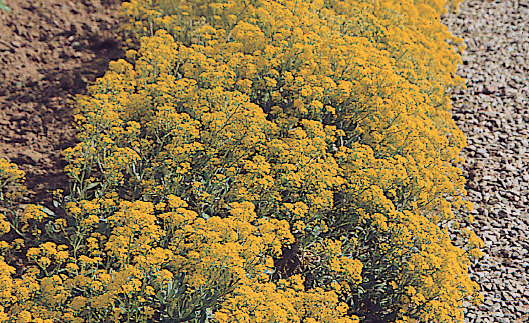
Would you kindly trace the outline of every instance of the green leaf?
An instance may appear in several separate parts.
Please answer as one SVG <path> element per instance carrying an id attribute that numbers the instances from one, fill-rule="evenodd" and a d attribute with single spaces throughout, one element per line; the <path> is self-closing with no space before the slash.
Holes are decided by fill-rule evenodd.
<path id="1" fill-rule="evenodd" d="M 54 216 L 55 214 L 54 212 L 45 206 L 44 205 L 40 205 L 42 206 L 42 211 L 48 215 L 50 216 Z"/>
<path id="2" fill-rule="evenodd" d="M 94 183 L 91 183 L 87 185 L 86 190 L 89 190 L 101 184 L 97 182 Z"/>

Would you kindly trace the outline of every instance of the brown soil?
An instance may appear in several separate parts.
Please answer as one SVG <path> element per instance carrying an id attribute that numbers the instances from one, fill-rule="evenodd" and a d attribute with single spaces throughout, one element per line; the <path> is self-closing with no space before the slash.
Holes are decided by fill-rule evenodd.
<path id="1" fill-rule="evenodd" d="M 73 121 L 76 94 L 86 94 L 88 86 L 107 71 L 109 61 L 124 57 L 124 52 L 117 40 L 116 30 L 120 23 L 119 13 L 121 0 L 2 0 L 11 11 L 0 10 L 0 157 L 16 163 L 26 172 L 28 192 L 25 203 L 36 203 L 51 206 L 52 191 L 59 188 L 67 191 L 68 179 L 63 170 L 65 163 L 61 152 L 76 143 L 76 131 Z"/>

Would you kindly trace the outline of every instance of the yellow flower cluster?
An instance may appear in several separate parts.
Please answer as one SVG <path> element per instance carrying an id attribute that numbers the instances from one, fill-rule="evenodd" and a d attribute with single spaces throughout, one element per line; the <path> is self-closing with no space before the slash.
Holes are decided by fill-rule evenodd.
<path id="1" fill-rule="evenodd" d="M 12 223 L 18 224 L 19 217 L 18 208 L 18 203 L 27 189 L 24 184 L 25 180 L 25 173 L 19 169 L 17 165 L 13 163 L 9 163 L 6 159 L 0 157 L 0 237 L 10 232 L 11 230 Z M 4 241 L 0 241 L 0 248 L 4 249 L 7 247 Z"/>
<path id="2" fill-rule="evenodd" d="M 312 323 L 320 322 L 359 323 L 358 317 L 350 317 L 346 315 L 348 307 L 345 303 L 339 301 L 338 295 L 333 291 L 328 291 L 318 288 L 309 292 L 296 291 L 295 276 L 291 276 L 293 281 L 282 282 L 283 287 L 278 289 L 278 285 L 269 282 L 263 283 L 253 281 L 236 289 L 231 297 L 222 304 L 220 310 L 215 313 L 215 321 L 220 323 L 237 322 L 260 323 L 260 322 L 297 323 L 303 322 Z"/>
<path id="3" fill-rule="evenodd" d="M 188 203 L 173 195 L 169 195 L 166 202 L 156 206 L 149 202 L 136 202 L 121 201 L 119 208 L 104 220 L 104 227 L 86 226 L 82 220 L 72 227 L 76 230 L 77 238 L 70 238 L 71 251 L 68 246 L 47 242 L 28 250 L 26 254 L 41 270 L 34 268 L 21 278 L 13 279 L 14 269 L 2 260 L 2 280 L 6 288 L 2 291 L 0 302 L 8 312 L 3 312 L 3 318 L 18 321 L 52 322 L 63 313 L 65 322 L 79 322 L 83 319 L 102 322 L 111 316 L 114 323 L 124 320 L 144 321 L 157 309 L 166 308 L 165 316 L 174 319 L 187 318 L 192 321 L 198 311 L 215 304 L 219 298 L 224 297 L 238 285 L 246 284 L 252 279 L 266 280 L 273 264 L 267 260 L 281 255 L 281 245 L 294 243 L 286 220 L 268 219 L 257 219 L 252 202 L 231 203 L 230 216 L 224 219 L 214 216 L 206 220 L 200 217 L 193 211 L 186 209 Z M 82 201 L 79 213 L 96 209 L 104 215 L 108 210 L 90 205 L 91 201 Z M 70 219 L 76 218 L 79 214 L 71 214 Z M 109 232 L 107 237 L 98 231 Z"/>
<path id="4" fill-rule="evenodd" d="M 26 256 L 34 266 L 17 279 L 7 260 L 0 261 L 1 279 L 7 287 L 0 297 L 0 321 L 50 322 L 59 317 L 66 322 L 137 322 L 174 320 L 197 323 L 208 319 L 218 322 L 325 322 L 394 321 L 463 322 L 462 302 L 465 298 L 480 303 L 479 287 L 469 279 L 467 265 L 471 259 L 480 257 L 482 242 L 472 231 L 460 233 L 468 242 L 464 249 L 454 247 L 441 225 L 455 217 L 451 209 L 467 206 L 458 155 L 466 140 L 450 116 L 450 91 L 464 83 L 456 74 L 461 39 L 454 38 L 438 20 L 448 3 L 444 0 L 412 1 L 237 0 L 216 2 L 200 0 L 132 0 L 123 4 L 123 14 L 128 20 L 121 31 L 130 47 L 126 58 L 110 63 L 108 72 L 91 87 L 88 95 L 78 97 L 79 144 L 65 151 L 71 183 L 70 197 L 55 196 L 64 211 L 52 216 L 38 206 L 28 205 L 22 217 L 0 217 L 0 232 L 7 232 L 9 227 L 32 226 L 33 241 L 25 236 Z M 0 185 L 3 178 L 22 178 L 8 165 L 0 161 Z"/>
<path id="5" fill-rule="evenodd" d="M 25 173 L 21 170 L 19 170 L 17 165 L 13 163 L 9 163 L 6 159 L 0 157 L 0 202 L 4 207 L 4 203 L 8 203 L 10 201 L 14 201 L 22 197 L 26 189 L 24 185 L 25 177 Z"/>

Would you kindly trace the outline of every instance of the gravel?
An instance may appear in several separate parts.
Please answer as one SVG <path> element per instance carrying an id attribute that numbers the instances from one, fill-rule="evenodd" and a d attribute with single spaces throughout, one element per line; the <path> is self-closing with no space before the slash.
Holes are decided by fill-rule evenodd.
<path id="1" fill-rule="evenodd" d="M 505 322 L 524 323 L 529 322 L 529 211 L 529 60 L 529 0 L 509 1 L 483 1 L 472 0 L 461 3 L 458 14 L 451 13 L 441 19 L 453 34 L 463 38 L 467 48 L 462 54 L 463 64 L 459 66 L 458 75 L 467 79 L 467 89 L 453 95 L 452 102 L 454 120 L 467 137 L 468 146 L 461 154 L 467 160 L 462 167 L 467 181 L 468 200 L 474 203 L 474 222 L 461 225 L 472 230 L 485 241 L 484 257 L 470 267 L 471 277 L 481 285 L 485 301 L 477 308 L 466 307 L 466 322 Z"/>

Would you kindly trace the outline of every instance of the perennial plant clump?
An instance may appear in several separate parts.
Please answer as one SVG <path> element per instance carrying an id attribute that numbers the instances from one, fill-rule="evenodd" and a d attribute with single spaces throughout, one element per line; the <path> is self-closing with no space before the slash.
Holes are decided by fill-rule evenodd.
<path id="1" fill-rule="evenodd" d="M 471 230 L 462 232 L 463 248 L 453 246 L 445 224 L 456 220 L 452 209 L 473 206 L 464 200 L 464 179 L 458 165 L 465 138 L 450 115 L 450 92 L 465 83 L 455 75 L 463 40 L 453 37 L 439 20 L 449 4 L 454 10 L 458 3 L 441 0 L 392 1 L 350 0 L 237 0 L 214 2 L 199 0 L 133 0 L 123 3 L 123 15 L 129 19 L 120 32 L 129 47 L 126 58 L 109 63 L 109 71 L 90 88 L 88 95 L 78 97 L 79 144 L 64 151 L 71 183 L 68 195 L 55 191 L 56 212 L 31 204 L 22 211 L 16 201 L 24 191 L 22 171 L 0 159 L 1 233 L 16 235 L 12 242 L 1 241 L 0 279 L 5 287 L 0 294 L 0 322 L 396 322 L 463 322 L 463 300 L 480 304 L 479 286 L 467 275 L 469 262 L 480 257 L 483 243 Z M 14 257 L 24 257 L 33 265 L 21 274 L 16 272 Z"/>

